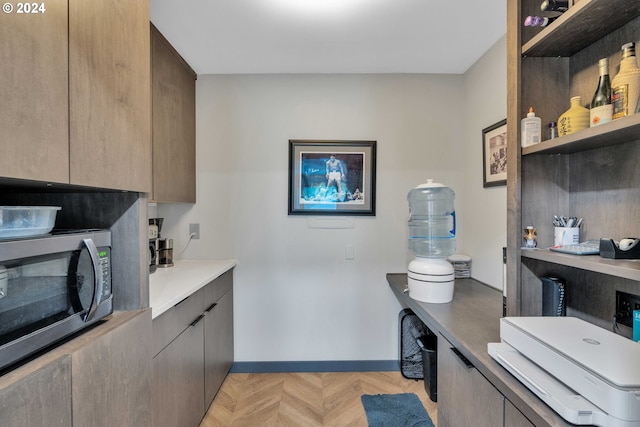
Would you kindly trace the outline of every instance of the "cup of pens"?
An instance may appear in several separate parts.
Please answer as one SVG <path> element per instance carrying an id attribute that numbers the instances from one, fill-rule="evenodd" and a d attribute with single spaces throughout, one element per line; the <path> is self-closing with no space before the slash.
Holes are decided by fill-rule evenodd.
<path id="1" fill-rule="evenodd" d="M 578 219 L 575 217 L 554 216 L 553 226 L 554 224 L 554 246 L 564 246 L 578 244 L 580 241 L 580 235 L 579 230 L 582 223 L 582 218 Z"/>

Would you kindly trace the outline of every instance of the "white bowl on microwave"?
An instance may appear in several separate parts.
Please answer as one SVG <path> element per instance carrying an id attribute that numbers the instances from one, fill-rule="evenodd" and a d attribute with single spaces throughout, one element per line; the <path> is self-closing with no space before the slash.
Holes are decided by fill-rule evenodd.
<path id="1" fill-rule="evenodd" d="M 61 207 L 51 206 L 0 206 L 0 239 L 40 235 L 49 233 L 54 228 L 57 211 L 61 210 Z"/>

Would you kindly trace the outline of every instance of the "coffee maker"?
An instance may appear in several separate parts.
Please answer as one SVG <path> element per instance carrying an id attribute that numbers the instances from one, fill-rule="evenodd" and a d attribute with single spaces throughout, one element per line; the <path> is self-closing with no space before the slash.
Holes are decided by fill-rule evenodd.
<path id="1" fill-rule="evenodd" d="M 151 218 L 149 221 L 149 237 L 150 253 L 153 252 L 153 255 L 150 260 L 150 272 L 154 272 L 157 267 L 165 268 L 173 266 L 173 240 L 161 237 L 163 218 Z"/>
<path id="2" fill-rule="evenodd" d="M 163 218 L 150 218 L 149 221 L 148 235 L 149 245 L 149 273 L 153 273 L 157 270 L 158 256 L 158 240 L 160 237 L 160 231 L 162 227 Z"/>
<path id="3" fill-rule="evenodd" d="M 173 239 L 160 238 L 162 239 L 158 239 L 158 244 L 157 248 L 158 250 L 157 261 L 158 267 L 164 268 L 173 266 Z"/>

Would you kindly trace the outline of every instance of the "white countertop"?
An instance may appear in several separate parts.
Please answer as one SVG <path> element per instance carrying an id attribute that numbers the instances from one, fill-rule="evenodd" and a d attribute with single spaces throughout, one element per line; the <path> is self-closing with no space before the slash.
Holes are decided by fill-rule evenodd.
<path id="1" fill-rule="evenodd" d="M 149 282 L 150 306 L 152 310 L 152 318 L 155 318 L 212 281 L 237 265 L 237 260 L 176 260 L 173 267 L 159 268 L 149 276 Z"/>

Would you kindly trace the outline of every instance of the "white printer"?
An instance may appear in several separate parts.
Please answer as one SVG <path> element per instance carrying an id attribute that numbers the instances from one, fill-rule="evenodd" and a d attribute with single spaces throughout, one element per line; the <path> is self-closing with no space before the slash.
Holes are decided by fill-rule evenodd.
<path id="1" fill-rule="evenodd" d="M 501 343 L 488 343 L 488 352 L 498 362 L 566 420 L 572 424 L 618 427 L 640 427 L 640 344 L 574 317 L 505 317 L 500 320 L 500 331 Z"/>

